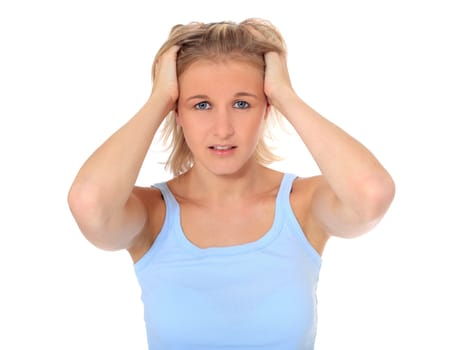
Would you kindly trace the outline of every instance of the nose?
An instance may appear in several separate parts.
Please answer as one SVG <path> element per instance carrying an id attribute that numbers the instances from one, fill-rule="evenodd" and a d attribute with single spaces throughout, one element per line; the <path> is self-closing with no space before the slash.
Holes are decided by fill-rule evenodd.
<path id="1" fill-rule="evenodd" d="M 234 127 L 232 118 L 234 117 L 226 110 L 218 110 L 215 117 L 214 126 L 214 135 L 221 139 L 226 139 L 234 135 Z"/>

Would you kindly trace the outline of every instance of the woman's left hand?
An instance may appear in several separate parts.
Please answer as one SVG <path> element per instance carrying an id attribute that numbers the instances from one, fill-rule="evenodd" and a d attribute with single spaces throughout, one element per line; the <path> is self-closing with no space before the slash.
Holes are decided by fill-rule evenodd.
<path id="1" fill-rule="evenodd" d="M 290 93 L 294 94 L 287 66 L 286 57 L 275 52 L 269 52 L 265 54 L 265 66 L 264 91 L 270 104 L 275 106 L 279 109 L 280 104 L 286 97 Z"/>

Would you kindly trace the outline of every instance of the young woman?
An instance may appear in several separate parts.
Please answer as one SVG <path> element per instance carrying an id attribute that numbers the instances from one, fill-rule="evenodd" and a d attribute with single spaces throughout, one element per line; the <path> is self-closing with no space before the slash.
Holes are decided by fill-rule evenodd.
<path id="1" fill-rule="evenodd" d="M 70 190 L 68 201 L 76 221 L 85 237 L 97 247 L 108 250 L 127 249 L 135 264 L 135 271 L 141 287 L 149 349 L 313 349 L 316 331 L 316 290 L 323 248 L 330 237 L 355 237 L 369 231 L 381 220 L 394 197 L 395 187 L 389 174 L 372 154 L 360 143 L 307 105 L 293 90 L 287 69 L 285 44 L 278 30 L 266 20 L 249 19 L 239 23 L 192 23 L 173 27 L 169 37 L 156 56 L 153 67 L 153 87 L 150 97 L 137 114 L 103 143 L 82 166 Z M 297 131 L 321 171 L 321 175 L 304 178 L 266 168 L 275 158 L 265 143 L 264 134 L 271 110 L 278 110 Z M 174 176 L 171 180 L 148 187 L 135 186 L 136 179 L 155 134 L 163 123 L 165 136 L 171 141 L 171 154 L 167 164 Z"/>

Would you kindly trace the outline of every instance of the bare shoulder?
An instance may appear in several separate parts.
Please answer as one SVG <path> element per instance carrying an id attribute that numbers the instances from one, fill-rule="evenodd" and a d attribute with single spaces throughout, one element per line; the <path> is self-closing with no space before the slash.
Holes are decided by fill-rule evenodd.
<path id="1" fill-rule="evenodd" d="M 314 216 L 312 212 L 312 203 L 315 192 L 322 186 L 324 185 L 325 181 L 322 176 L 314 176 L 303 178 L 299 177 L 295 179 L 292 188 L 290 199 L 291 205 L 298 222 L 310 243 L 321 256 L 329 236 L 319 222 Z"/>
<path id="2" fill-rule="evenodd" d="M 142 231 L 137 236 L 128 250 L 134 262 L 137 262 L 149 249 L 155 240 L 163 225 L 165 214 L 165 206 L 163 197 L 159 189 L 152 187 L 141 187 L 135 186 L 132 193 L 143 203 L 147 211 L 147 221 Z"/>

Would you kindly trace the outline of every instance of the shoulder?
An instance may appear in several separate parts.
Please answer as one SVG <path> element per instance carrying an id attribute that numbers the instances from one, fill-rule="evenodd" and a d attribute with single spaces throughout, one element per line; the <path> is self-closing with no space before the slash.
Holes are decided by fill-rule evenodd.
<path id="1" fill-rule="evenodd" d="M 163 225 L 165 214 L 165 203 L 161 192 L 158 188 L 152 187 L 143 187 L 135 186 L 133 190 L 133 195 L 137 197 L 143 204 L 147 213 L 147 220 L 143 229 L 134 240 L 128 251 L 135 262 L 139 260 L 148 250 L 155 240 Z"/>
<path id="2" fill-rule="evenodd" d="M 325 181 L 322 175 L 317 175 L 319 176 L 303 177 L 296 176 L 295 180 L 294 180 L 292 188 L 293 192 L 303 197 L 310 197 Z"/>
<path id="3" fill-rule="evenodd" d="M 160 212 L 164 210 L 164 199 L 160 189 L 153 187 L 143 187 L 135 186 L 133 190 L 133 194 L 142 202 L 147 210 L 148 216 L 151 221 L 156 220 L 157 217 L 160 216 Z"/>
<path id="4" fill-rule="evenodd" d="M 321 255 L 329 236 L 324 228 L 314 214 L 314 210 L 312 210 L 314 196 L 317 191 L 325 185 L 326 181 L 322 176 L 315 176 L 311 177 L 296 177 L 292 185 L 290 196 L 290 203 L 297 220 L 310 243 Z"/>

